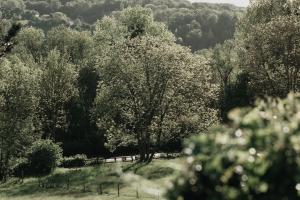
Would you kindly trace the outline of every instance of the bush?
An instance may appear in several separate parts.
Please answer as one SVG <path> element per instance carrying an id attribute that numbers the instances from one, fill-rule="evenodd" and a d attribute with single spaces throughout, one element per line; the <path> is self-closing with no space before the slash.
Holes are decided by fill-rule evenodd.
<path id="1" fill-rule="evenodd" d="M 167 195 L 170 200 L 191 200 L 195 199 L 226 200 L 261 200 L 266 199 L 279 200 L 286 199 L 293 200 L 300 199 L 300 96 L 290 94 L 285 100 L 269 100 L 266 102 L 259 102 L 254 109 L 238 109 L 233 111 L 229 114 L 232 124 L 215 128 L 208 134 L 195 137 L 191 139 L 185 151 L 188 155 L 185 167 L 181 174 L 174 182 Z"/>
<path id="2" fill-rule="evenodd" d="M 30 167 L 27 159 L 25 158 L 20 158 L 22 159 L 18 159 L 12 169 L 12 172 L 15 177 L 21 177 L 28 176 L 30 171 Z"/>
<path id="3" fill-rule="evenodd" d="M 61 167 L 67 168 L 71 168 L 80 167 L 86 166 L 87 162 L 87 156 L 84 154 L 77 154 L 77 155 L 70 157 L 65 157 L 62 162 L 61 165 Z"/>
<path id="4" fill-rule="evenodd" d="M 39 140 L 32 145 L 27 155 L 31 174 L 34 175 L 38 176 L 47 175 L 51 173 L 59 164 L 62 157 L 62 151 L 60 147 L 56 144 L 50 140 Z"/>

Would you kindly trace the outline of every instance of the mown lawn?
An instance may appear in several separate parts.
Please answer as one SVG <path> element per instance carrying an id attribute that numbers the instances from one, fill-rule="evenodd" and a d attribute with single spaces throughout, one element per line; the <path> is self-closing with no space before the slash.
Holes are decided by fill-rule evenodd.
<path id="1" fill-rule="evenodd" d="M 0 185 L 0 200 L 69 200 L 73 199 L 94 200 L 108 200 L 117 199 L 121 200 L 140 199 L 158 199 L 162 200 L 164 191 L 169 181 L 177 172 L 178 167 L 182 160 L 183 159 L 173 159 L 171 160 L 156 160 L 147 165 L 132 163 L 113 163 L 75 169 L 69 169 L 59 168 L 52 174 L 46 177 L 40 178 L 26 178 L 23 183 L 18 179 L 12 179 L 6 183 Z M 118 187 L 119 189 L 119 197 L 118 194 Z"/>

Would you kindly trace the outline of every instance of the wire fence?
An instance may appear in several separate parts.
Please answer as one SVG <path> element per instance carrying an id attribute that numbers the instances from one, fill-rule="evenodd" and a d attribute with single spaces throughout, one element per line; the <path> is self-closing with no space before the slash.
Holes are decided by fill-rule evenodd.
<path id="1" fill-rule="evenodd" d="M 68 178 L 63 181 L 58 182 L 38 179 L 38 187 L 44 190 L 53 190 L 59 189 L 65 192 L 76 193 L 88 193 L 101 196 L 108 196 L 112 198 L 124 197 L 134 199 L 140 199 L 163 200 L 163 196 L 160 190 L 158 189 L 154 192 L 145 192 L 142 185 L 135 187 L 130 186 L 123 183 L 115 183 L 107 187 L 107 183 L 102 183 L 91 185 L 87 183 L 83 183 L 82 185 L 78 185 L 72 184 L 72 179 Z"/>
<path id="2" fill-rule="evenodd" d="M 144 186 L 139 183 L 139 186 L 134 188 L 130 185 L 125 183 L 120 180 L 115 181 L 106 180 L 102 182 L 95 183 L 94 181 L 78 184 L 78 179 L 74 183 L 71 177 L 62 177 L 57 179 L 55 178 L 38 178 L 38 188 L 45 190 L 58 189 L 64 192 L 77 193 L 92 193 L 96 195 L 103 196 L 108 196 L 112 198 L 123 197 L 134 199 L 142 199 L 163 200 L 162 192 L 158 188 L 150 192 L 146 192 L 147 186 Z M 125 156 L 121 157 L 117 157 L 105 159 L 106 158 L 92 158 L 88 159 L 89 165 L 110 163 L 125 162 L 134 162 L 138 160 L 138 156 Z M 154 155 L 154 159 L 164 159 L 175 158 L 183 155 L 179 153 L 158 153 Z M 24 181 L 24 176 L 22 171 L 22 175 L 20 179 L 21 183 L 25 182 Z M 74 171 L 80 170 L 79 168 Z"/>

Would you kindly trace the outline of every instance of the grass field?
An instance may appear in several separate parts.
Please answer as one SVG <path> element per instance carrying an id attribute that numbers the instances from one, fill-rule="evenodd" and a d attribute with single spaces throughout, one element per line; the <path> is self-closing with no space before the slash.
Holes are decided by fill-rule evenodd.
<path id="1" fill-rule="evenodd" d="M 52 174 L 46 177 L 40 178 L 26 178 L 22 184 L 20 179 L 12 179 L 6 183 L 0 185 L 0 200 L 69 200 L 73 199 L 92 200 L 108 200 L 117 199 L 121 200 L 140 199 L 145 199 L 154 200 L 158 199 L 163 200 L 163 193 L 170 179 L 177 173 L 178 165 L 181 163 L 182 159 L 174 159 L 170 160 L 156 160 L 147 165 L 131 163 L 114 163 L 76 169 L 69 169 L 59 168 Z"/>

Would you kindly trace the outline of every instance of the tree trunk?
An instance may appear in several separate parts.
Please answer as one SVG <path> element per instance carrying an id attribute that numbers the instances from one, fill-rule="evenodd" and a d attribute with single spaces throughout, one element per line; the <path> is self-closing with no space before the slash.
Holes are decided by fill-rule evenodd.
<path id="1" fill-rule="evenodd" d="M 150 136 L 148 130 L 148 128 L 140 128 L 138 131 L 137 137 L 138 141 L 139 153 L 140 157 L 139 162 L 147 162 L 148 158 L 149 160 L 150 148 Z M 145 126 L 139 125 L 143 127 Z M 141 124 L 143 124 L 142 122 Z"/>
<path id="2" fill-rule="evenodd" d="M 3 164 L 4 166 L 3 158 L 4 160 L 3 156 L 4 146 L 3 137 L 1 137 L 1 141 L 0 154 L 0 180 L 2 180 L 3 172 Z"/>
<path id="3" fill-rule="evenodd" d="M 143 139 L 140 140 L 138 146 L 139 144 L 139 156 L 140 154 L 139 162 L 144 162 L 146 158 L 145 157 L 145 147 Z"/>
<path id="4" fill-rule="evenodd" d="M 139 154 L 140 154 L 139 162 L 145 162 L 146 158 L 145 156 L 145 152 L 143 148 L 141 149 Z"/>
<path id="5" fill-rule="evenodd" d="M 146 137 L 145 141 L 146 145 L 144 146 L 146 146 L 145 150 L 147 151 L 145 152 L 146 154 L 145 156 L 146 158 L 145 162 L 148 162 L 150 157 L 150 145 L 151 147 L 150 134 L 148 130 L 146 132 Z"/>
<path id="6" fill-rule="evenodd" d="M 161 129 L 161 124 L 158 132 L 157 141 L 155 146 L 152 150 L 151 155 L 149 157 L 148 162 L 151 162 L 152 161 L 154 157 L 156 152 L 159 151 L 160 147 L 161 139 L 162 130 Z"/>
<path id="7" fill-rule="evenodd" d="M 5 157 L 4 155 L 1 162 L 0 171 L 0 180 L 6 182 L 7 180 L 8 172 L 8 168 L 10 153 L 11 152 L 7 151 Z"/>

